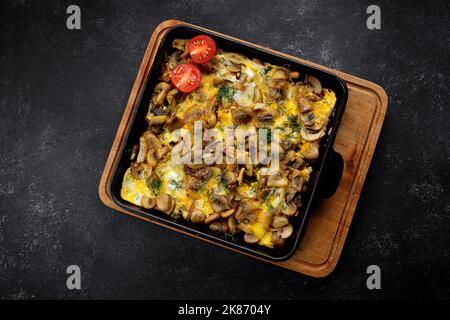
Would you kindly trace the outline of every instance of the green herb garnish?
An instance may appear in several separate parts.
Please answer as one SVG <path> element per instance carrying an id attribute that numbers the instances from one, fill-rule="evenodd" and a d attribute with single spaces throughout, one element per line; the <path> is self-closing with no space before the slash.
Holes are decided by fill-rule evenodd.
<path id="1" fill-rule="evenodd" d="M 154 196 L 158 195 L 160 191 L 161 184 L 161 180 L 157 178 L 153 177 L 151 177 L 146 180 L 146 184 Z"/>
<path id="2" fill-rule="evenodd" d="M 273 67 L 269 65 L 270 66 L 266 66 L 265 68 L 261 70 L 261 74 L 264 75 L 265 75 L 272 70 Z"/>
<path id="3" fill-rule="evenodd" d="M 235 93 L 235 91 L 234 89 L 224 85 L 221 85 L 218 90 L 217 95 L 217 96 L 219 99 L 224 98 L 224 99 L 229 101 L 233 100 L 233 97 Z"/>
<path id="4" fill-rule="evenodd" d="M 298 117 L 296 115 L 293 115 L 289 116 L 287 122 L 289 127 L 290 127 L 294 130 L 292 131 L 297 131 L 297 132 L 301 130 L 301 126 L 298 121 Z"/>
<path id="5" fill-rule="evenodd" d="M 182 180 L 180 179 L 176 180 L 178 179 L 170 179 L 169 182 L 169 184 L 173 186 L 175 190 L 179 190 L 182 184 Z"/>

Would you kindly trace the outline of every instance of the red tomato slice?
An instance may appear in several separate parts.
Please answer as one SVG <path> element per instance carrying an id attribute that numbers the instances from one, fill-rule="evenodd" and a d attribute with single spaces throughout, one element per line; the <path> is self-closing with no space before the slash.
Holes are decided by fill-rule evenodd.
<path id="1" fill-rule="evenodd" d="M 187 47 L 188 45 L 188 50 L 193 61 L 200 64 L 206 63 L 210 61 L 214 56 L 216 52 L 216 45 L 214 41 L 211 37 L 204 35 L 200 35 L 193 38 L 188 42 Z"/>
<path id="2" fill-rule="evenodd" d="M 200 86 L 201 78 L 201 72 L 198 67 L 192 64 L 181 64 L 176 66 L 172 73 L 171 78 L 171 82 L 182 92 L 187 93 L 191 92 L 195 90 Z"/>

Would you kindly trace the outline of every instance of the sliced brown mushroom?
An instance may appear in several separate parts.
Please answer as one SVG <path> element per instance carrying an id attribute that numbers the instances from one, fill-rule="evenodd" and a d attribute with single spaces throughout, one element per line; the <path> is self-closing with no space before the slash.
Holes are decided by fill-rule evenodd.
<path id="1" fill-rule="evenodd" d="M 186 111 L 185 115 L 184 116 L 184 123 L 188 124 L 192 124 L 193 123 L 201 118 L 204 112 L 204 110 L 203 108 L 199 106 L 195 106 Z"/>
<path id="2" fill-rule="evenodd" d="M 132 175 L 135 179 L 144 180 L 150 177 L 150 176 L 152 172 L 152 167 L 145 163 L 132 163 L 131 166 L 131 173 Z"/>
<path id="3" fill-rule="evenodd" d="M 141 163 L 145 161 L 148 151 L 148 144 L 146 139 L 144 138 L 146 137 L 141 136 L 139 140 L 139 150 L 136 161 L 137 163 Z"/>
<path id="4" fill-rule="evenodd" d="M 270 187 L 287 187 L 289 183 L 289 181 L 279 173 L 275 174 L 273 174 L 268 176 L 267 182 L 267 186 Z"/>
<path id="5" fill-rule="evenodd" d="M 199 224 L 204 222 L 206 217 L 204 212 L 200 209 L 197 208 L 193 209 L 190 215 L 189 219 L 192 223 Z"/>
<path id="6" fill-rule="evenodd" d="M 209 225 L 209 229 L 213 231 L 223 233 L 227 233 L 228 231 L 228 225 L 226 222 L 222 221 L 217 221 L 215 222 L 214 222 Z"/>
<path id="7" fill-rule="evenodd" d="M 286 80 L 273 80 L 272 83 L 272 87 L 273 87 L 279 90 L 283 90 L 287 89 L 289 82 Z M 285 93 L 284 91 L 282 92 Z"/>
<path id="8" fill-rule="evenodd" d="M 295 196 L 297 192 L 297 190 L 293 188 L 289 188 L 286 191 L 286 193 L 285 197 L 287 202 L 293 201 L 292 200 Z"/>
<path id="9" fill-rule="evenodd" d="M 285 241 L 285 239 L 282 239 L 280 235 L 276 232 L 272 232 L 272 239 L 271 239 L 274 246 L 280 247 L 284 245 Z"/>
<path id="10" fill-rule="evenodd" d="M 293 203 L 287 203 L 286 206 L 282 206 L 281 211 L 284 215 L 289 216 L 294 216 L 297 211 L 297 206 Z"/>
<path id="11" fill-rule="evenodd" d="M 261 103 L 263 101 L 262 96 L 261 90 L 257 85 L 254 90 L 254 95 L 253 99 L 255 104 L 257 103 Z"/>
<path id="12" fill-rule="evenodd" d="M 293 228 L 291 224 L 287 224 L 289 225 L 284 226 L 281 228 L 273 229 L 272 232 L 282 239 L 286 239 L 290 237 L 291 236 L 293 232 Z"/>
<path id="13" fill-rule="evenodd" d="M 157 161 L 154 154 L 154 149 L 150 149 L 152 150 L 149 150 L 146 156 L 145 161 L 149 166 L 154 167 L 157 165 Z"/>
<path id="14" fill-rule="evenodd" d="M 249 210 L 243 209 L 242 211 L 235 215 L 235 217 L 240 224 L 240 227 L 242 227 L 242 225 L 246 225 L 251 224 L 257 221 L 258 220 L 257 211 L 262 210 L 260 209 L 255 209 Z"/>
<path id="15" fill-rule="evenodd" d="M 176 95 L 180 92 L 176 88 L 169 91 L 168 92 L 166 96 L 166 98 L 168 102 L 172 109 L 173 108 L 176 106 L 177 99 L 176 101 Z"/>
<path id="16" fill-rule="evenodd" d="M 179 51 L 175 51 L 170 57 L 167 63 L 168 68 L 171 72 L 178 64 L 178 59 L 180 55 L 180 53 Z"/>
<path id="17" fill-rule="evenodd" d="M 233 189 L 236 185 L 237 181 L 235 173 L 231 171 L 227 171 L 222 177 L 221 182 L 225 185 L 228 190 Z"/>
<path id="18" fill-rule="evenodd" d="M 292 174 L 291 177 L 290 187 L 296 190 L 296 191 L 300 191 L 302 188 L 305 182 L 302 176 L 298 174 Z"/>
<path id="19" fill-rule="evenodd" d="M 319 80 L 316 78 L 312 76 L 307 76 L 306 81 L 307 85 L 311 88 L 314 93 L 319 94 L 322 92 L 322 86 Z"/>
<path id="20" fill-rule="evenodd" d="M 300 111 L 303 113 L 310 111 L 313 109 L 313 104 L 307 99 L 303 97 L 300 97 L 298 101 L 298 104 L 300 108 Z"/>
<path id="21" fill-rule="evenodd" d="M 155 86 L 154 91 L 157 94 L 156 99 L 155 101 L 156 105 L 162 105 L 167 94 L 171 87 L 170 84 L 169 84 L 165 82 L 161 82 Z"/>
<path id="22" fill-rule="evenodd" d="M 323 137 L 325 134 L 326 133 L 322 130 L 315 130 L 311 128 L 307 127 L 303 127 L 300 133 L 302 138 L 306 141 L 311 142 L 316 141 Z"/>
<path id="23" fill-rule="evenodd" d="M 168 120 L 168 116 L 164 115 L 157 115 L 159 116 L 151 115 L 147 115 L 146 120 L 150 128 L 150 130 L 156 134 L 160 134 L 162 132 L 163 126 L 166 122 Z"/>
<path id="24" fill-rule="evenodd" d="M 215 221 L 220 218 L 220 215 L 217 213 L 213 213 L 209 215 L 205 218 L 205 224 L 209 224 Z"/>
<path id="25" fill-rule="evenodd" d="M 212 169 L 210 167 L 206 167 L 202 165 L 198 167 L 194 167 L 191 165 L 185 165 L 184 168 L 184 172 L 189 175 L 198 179 L 200 179 L 203 181 L 209 180 L 211 177 L 213 173 Z"/>
<path id="26" fill-rule="evenodd" d="M 260 112 L 256 117 L 257 122 L 260 127 L 263 126 L 267 126 L 271 124 L 274 121 L 275 113 L 274 111 L 268 111 L 266 112 Z"/>
<path id="27" fill-rule="evenodd" d="M 184 125 L 184 120 L 181 118 L 177 116 L 174 116 L 174 117 L 169 120 L 168 119 L 167 126 L 171 132 L 172 131 L 173 131 L 180 128 Z"/>
<path id="28" fill-rule="evenodd" d="M 227 64 L 225 68 L 231 73 L 236 73 L 241 72 L 241 67 L 237 65 L 233 64 Z"/>
<path id="29" fill-rule="evenodd" d="M 288 218 L 284 215 L 275 215 L 272 222 L 272 227 L 277 229 L 280 228 L 281 228 L 289 224 L 289 222 Z"/>
<path id="30" fill-rule="evenodd" d="M 294 169 L 298 169 L 297 170 L 301 168 L 305 165 L 305 161 L 300 157 L 298 157 L 291 160 L 289 160 L 285 163 L 289 166 Z"/>
<path id="31" fill-rule="evenodd" d="M 285 70 L 281 69 L 278 69 L 274 71 L 271 78 L 275 80 L 285 80 L 289 79 L 289 75 L 288 74 Z"/>
<path id="32" fill-rule="evenodd" d="M 237 231 L 236 226 L 237 223 L 235 218 L 232 216 L 230 216 L 227 221 L 229 233 L 232 234 L 233 234 Z"/>
<path id="33" fill-rule="evenodd" d="M 156 208 L 161 211 L 168 213 L 171 213 L 173 209 L 175 200 L 169 194 L 163 193 L 158 195 L 157 195 L 155 201 L 156 199 Z"/>
<path id="34" fill-rule="evenodd" d="M 311 112 L 306 112 L 301 114 L 301 119 L 302 123 L 306 126 L 310 126 L 314 124 L 314 118 L 315 118 L 313 113 Z"/>
<path id="35" fill-rule="evenodd" d="M 151 198 L 146 196 L 142 196 L 141 200 L 141 204 L 144 208 L 149 209 L 153 208 L 155 206 L 156 202 L 155 198 Z"/>
<path id="36" fill-rule="evenodd" d="M 244 241 L 249 244 L 255 244 L 259 242 L 259 239 L 253 234 L 249 233 L 245 233 L 244 237 Z"/>
<path id="37" fill-rule="evenodd" d="M 212 193 L 211 193 L 209 197 L 209 202 L 213 210 L 217 213 L 230 209 L 230 204 L 227 198 L 224 196 Z"/>
<path id="38" fill-rule="evenodd" d="M 238 124 L 245 124 L 251 121 L 253 117 L 253 113 L 250 108 L 244 107 L 238 107 L 232 111 L 232 117 L 234 121 Z"/>
<path id="39" fill-rule="evenodd" d="M 318 158 L 319 154 L 319 150 L 317 145 L 313 144 L 311 145 L 303 151 L 303 155 L 305 159 L 310 160 L 314 160 Z"/>
<path id="40" fill-rule="evenodd" d="M 147 143 L 150 148 L 160 148 L 162 147 L 162 143 L 161 142 L 152 131 L 147 131 L 143 133 L 143 137 L 146 139 Z"/>
<path id="41" fill-rule="evenodd" d="M 163 146 L 163 147 L 156 149 L 155 156 L 157 160 L 158 158 L 158 160 L 162 158 L 170 149 L 168 146 Z"/>
<path id="42" fill-rule="evenodd" d="M 235 209 L 233 208 L 223 211 L 221 211 L 220 214 L 222 218 L 227 218 L 231 216 L 232 216 L 235 211 Z"/>

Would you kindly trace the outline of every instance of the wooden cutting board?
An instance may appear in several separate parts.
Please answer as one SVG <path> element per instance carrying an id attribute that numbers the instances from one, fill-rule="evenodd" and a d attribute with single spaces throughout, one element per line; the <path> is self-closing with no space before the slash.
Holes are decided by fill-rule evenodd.
<path id="1" fill-rule="evenodd" d="M 265 49 L 315 67 L 337 74 L 346 81 L 349 93 L 347 105 L 335 140 L 334 149 L 341 154 L 344 160 L 344 170 L 340 184 L 335 194 L 329 199 L 321 200 L 315 211 L 311 213 L 310 219 L 299 247 L 294 256 L 288 260 L 283 262 L 264 261 L 314 277 L 323 277 L 329 275 L 335 267 L 339 259 L 355 210 L 383 123 L 388 102 L 386 93 L 381 87 L 371 82 L 276 51 L 265 48 Z M 136 100 L 150 69 L 158 46 L 162 37 L 171 26 L 190 24 L 175 20 L 167 20 L 158 25 L 151 37 L 121 121 L 101 178 L 99 189 L 99 194 L 103 203 L 112 209 L 167 227 L 150 219 L 136 215 L 121 208 L 114 204 L 107 191 L 107 182 L 111 175 L 112 167 L 130 119 L 133 109 L 136 105 Z M 244 43 L 248 42 L 232 38 Z"/>

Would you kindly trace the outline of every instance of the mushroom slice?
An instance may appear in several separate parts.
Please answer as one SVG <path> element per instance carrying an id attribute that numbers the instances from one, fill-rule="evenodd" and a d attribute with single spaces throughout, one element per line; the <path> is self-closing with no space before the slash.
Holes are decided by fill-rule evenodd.
<path id="1" fill-rule="evenodd" d="M 148 145 L 147 141 L 144 136 L 141 136 L 139 140 L 139 152 L 137 156 L 136 162 L 139 163 L 141 163 L 145 161 L 147 155 L 148 149 Z"/>
<path id="2" fill-rule="evenodd" d="M 271 124 L 273 122 L 275 115 L 273 111 L 268 111 L 266 112 L 262 112 L 257 115 L 256 118 L 257 121 L 259 126 L 267 126 Z"/>
<path id="3" fill-rule="evenodd" d="M 157 101 L 155 101 L 157 105 L 162 105 L 167 94 L 170 89 L 170 84 L 169 84 L 165 82 L 160 82 L 159 84 L 155 86 L 154 91 L 156 94 L 157 92 L 156 100 Z"/>
<path id="4" fill-rule="evenodd" d="M 211 193 L 209 197 L 209 202 L 213 210 L 217 213 L 230 209 L 230 205 L 228 199 L 224 196 L 212 193 Z M 232 214 L 231 212 L 230 216 Z"/>
<path id="5" fill-rule="evenodd" d="M 289 75 L 288 74 L 285 70 L 281 69 L 278 69 L 274 71 L 271 78 L 275 80 L 285 80 L 289 79 Z"/>
<path id="6" fill-rule="evenodd" d="M 209 225 L 209 229 L 213 231 L 223 233 L 227 233 L 228 231 L 228 225 L 226 222 L 222 221 L 216 221 L 218 222 L 214 222 Z"/>
<path id="7" fill-rule="evenodd" d="M 229 232 L 232 234 L 233 234 L 237 231 L 236 226 L 237 223 L 235 218 L 232 216 L 230 216 L 227 221 L 228 227 Z"/>
<path id="8" fill-rule="evenodd" d="M 196 208 L 192 210 L 192 211 L 189 218 L 190 221 L 195 224 L 199 224 L 204 222 L 206 217 L 204 212 L 200 209 Z"/>
<path id="9" fill-rule="evenodd" d="M 304 125 L 309 126 L 313 125 L 314 123 L 314 114 L 311 112 L 306 112 L 301 114 L 301 120 Z"/>
<path id="10" fill-rule="evenodd" d="M 147 115 L 146 120 L 149 126 L 151 131 L 156 134 L 160 134 L 162 132 L 163 126 L 166 122 L 168 120 L 168 116 L 164 115 L 157 115 L 159 116 L 151 115 Z"/>
<path id="11" fill-rule="evenodd" d="M 231 216 L 232 216 L 235 211 L 235 210 L 236 209 L 233 208 L 220 212 L 221 217 L 223 218 L 227 218 Z"/>
<path id="12" fill-rule="evenodd" d="M 175 116 L 169 120 L 167 125 L 170 131 L 173 131 L 180 128 L 184 125 L 184 120 L 177 116 Z"/>
<path id="13" fill-rule="evenodd" d="M 175 88 L 167 92 L 166 98 L 169 103 L 169 104 L 173 109 L 175 106 L 177 101 L 176 100 L 176 96 L 179 92 L 178 89 Z"/>
<path id="14" fill-rule="evenodd" d="M 152 167 L 145 163 L 132 163 L 131 166 L 131 173 L 134 178 L 140 180 L 144 180 L 150 177 L 150 176 L 152 172 Z"/>
<path id="15" fill-rule="evenodd" d="M 175 200 L 168 194 L 164 193 L 157 196 L 156 197 L 156 206 L 158 210 L 168 213 L 171 213 L 173 210 Z"/>
<path id="16" fill-rule="evenodd" d="M 291 224 L 287 224 L 289 225 L 284 226 L 281 228 L 274 229 L 272 230 L 276 235 L 282 239 L 286 239 L 290 237 L 291 236 L 293 232 L 293 228 Z"/>
<path id="17" fill-rule="evenodd" d="M 156 137 L 154 133 L 150 131 L 147 131 L 143 133 L 143 136 L 146 140 L 150 148 L 161 148 L 162 146 L 162 144 L 160 140 Z"/>
<path id="18" fill-rule="evenodd" d="M 287 187 L 289 183 L 289 181 L 279 173 L 275 174 L 273 174 L 268 176 L 267 182 L 267 186 L 270 187 Z"/>
<path id="19" fill-rule="evenodd" d="M 244 237 L 244 241 L 247 243 L 251 244 L 255 244 L 259 242 L 259 239 L 253 234 L 249 233 L 245 233 Z"/>
<path id="20" fill-rule="evenodd" d="M 280 228 L 281 228 L 289 224 L 289 221 L 287 217 L 283 215 L 275 215 L 272 222 L 272 227 L 277 229 Z"/>
<path id="21" fill-rule="evenodd" d="M 157 160 L 155 158 L 154 153 L 154 149 L 150 149 L 152 150 L 149 150 L 146 156 L 145 161 L 149 166 L 154 167 L 157 165 Z"/>
<path id="22" fill-rule="evenodd" d="M 227 189 L 234 189 L 235 186 L 236 188 L 237 181 L 235 173 L 230 171 L 227 171 L 222 177 L 221 181 L 222 181 L 225 186 L 226 184 Z"/>
<path id="23" fill-rule="evenodd" d="M 290 187 L 296 190 L 296 191 L 300 191 L 301 190 L 303 186 L 305 181 L 301 175 L 297 173 L 298 174 L 292 174 L 291 177 Z"/>
<path id="24" fill-rule="evenodd" d="M 251 109 L 250 109 L 246 107 L 239 107 L 232 111 L 232 117 L 234 121 L 238 124 L 245 124 L 251 121 L 253 117 L 253 113 L 252 113 Z"/>
<path id="25" fill-rule="evenodd" d="M 241 67 L 237 65 L 233 64 L 229 64 L 228 66 L 227 64 L 225 68 L 231 73 L 237 73 L 241 71 Z"/>
<path id="26" fill-rule="evenodd" d="M 314 160 L 318 158 L 319 154 L 319 150 L 317 145 L 315 144 L 313 144 L 311 145 L 303 151 L 303 155 L 305 159 L 310 160 Z"/>
<path id="27" fill-rule="evenodd" d="M 315 130 L 308 127 L 303 127 L 301 130 L 301 137 L 306 141 L 311 142 L 316 141 L 323 137 L 325 135 L 324 131 L 320 130 Z"/>
<path id="28" fill-rule="evenodd" d="M 297 210 L 297 206 L 293 203 L 287 203 L 286 206 L 282 206 L 281 211 L 284 215 L 288 216 L 292 216 L 296 214 Z"/>
<path id="29" fill-rule="evenodd" d="M 217 213 L 213 213 L 209 215 L 205 218 L 205 224 L 210 224 L 220 218 L 220 215 Z"/>
<path id="30" fill-rule="evenodd" d="M 142 196 L 141 200 L 141 204 L 144 208 L 149 209 L 153 208 L 154 207 L 156 203 L 155 198 L 151 198 L 146 196 Z"/>
<path id="31" fill-rule="evenodd" d="M 254 95 L 253 99 L 255 104 L 258 103 L 259 103 L 263 102 L 261 90 L 257 85 L 254 90 Z"/>
<path id="32" fill-rule="evenodd" d="M 306 81 L 307 85 L 311 88 L 314 93 L 319 94 L 322 92 L 322 86 L 319 80 L 316 78 L 312 76 L 307 76 Z"/>
<path id="33" fill-rule="evenodd" d="M 196 106 L 191 108 L 187 111 L 186 112 L 184 116 L 184 123 L 189 124 L 191 124 L 200 119 L 204 112 L 204 110 L 203 108 L 199 106 Z"/>
<path id="34" fill-rule="evenodd" d="M 312 110 L 313 108 L 313 104 L 308 100 L 303 97 L 300 97 L 298 101 L 298 104 L 302 113 L 304 113 Z"/>
<path id="35" fill-rule="evenodd" d="M 167 63 L 168 68 L 171 72 L 178 64 L 178 59 L 180 55 L 180 53 L 179 51 L 175 51 L 170 57 Z"/>
<path id="36" fill-rule="evenodd" d="M 292 201 L 297 192 L 297 190 L 293 188 L 289 188 L 286 191 L 286 193 L 285 197 L 287 202 L 288 202 Z"/>

